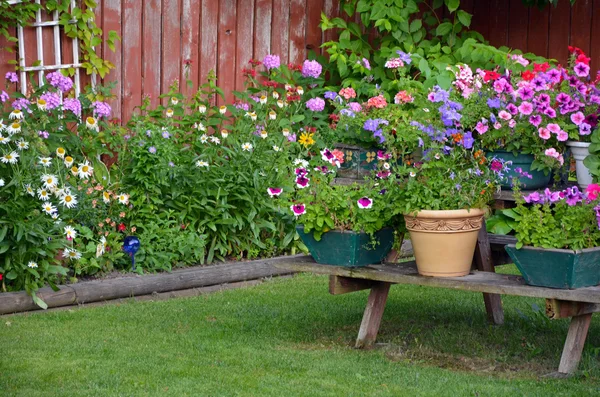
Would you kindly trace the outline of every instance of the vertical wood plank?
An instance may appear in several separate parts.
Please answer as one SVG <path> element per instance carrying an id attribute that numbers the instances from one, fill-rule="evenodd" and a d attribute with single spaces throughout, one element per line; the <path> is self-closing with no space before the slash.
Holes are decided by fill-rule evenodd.
<path id="1" fill-rule="evenodd" d="M 218 36 L 218 65 L 219 87 L 225 91 L 225 103 L 232 103 L 233 99 L 232 91 L 235 89 L 236 63 L 236 0 L 219 0 L 220 6 Z M 223 104 L 223 100 L 218 97 L 218 104 Z"/>
<path id="2" fill-rule="evenodd" d="M 472 20 L 471 29 L 481 34 L 486 38 L 489 36 L 489 24 L 490 8 L 489 1 L 475 1 L 473 7 L 473 16 Z"/>
<path id="3" fill-rule="evenodd" d="M 113 118 L 122 119 L 122 104 L 121 100 L 122 96 L 122 64 L 123 54 L 121 41 L 115 41 L 115 52 L 113 52 L 105 45 L 102 49 L 103 58 L 113 63 L 115 67 L 105 78 L 105 82 L 116 82 L 112 92 L 116 95 L 116 98 L 109 101 L 111 107 L 113 112 Z M 120 36 L 122 36 L 121 22 L 122 22 L 121 0 L 105 0 L 103 7 L 103 12 L 102 16 L 104 33 L 113 30 Z"/>
<path id="4" fill-rule="evenodd" d="M 162 93 L 167 93 L 171 84 L 180 77 L 181 53 L 181 17 L 179 0 L 162 0 L 162 43 L 161 66 L 162 75 L 161 77 Z M 166 104 L 170 100 L 164 97 L 161 103 Z"/>
<path id="5" fill-rule="evenodd" d="M 371 289 L 366 306 L 355 346 L 357 348 L 363 348 L 372 346 L 375 342 L 385 308 L 389 291 L 391 284 L 387 282 L 377 282 Z"/>
<path id="6" fill-rule="evenodd" d="M 549 23 L 550 27 L 549 32 L 549 48 L 548 55 L 550 58 L 557 59 L 560 64 L 566 65 L 568 57 L 568 47 L 570 39 L 571 13 L 571 8 L 569 2 L 558 2 L 557 7 L 550 7 L 549 14 Z"/>
<path id="7" fill-rule="evenodd" d="M 208 74 L 212 70 L 217 71 L 217 40 L 218 18 L 219 9 L 218 8 L 218 2 L 211 0 L 202 0 L 201 27 L 201 52 L 200 57 L 201 61 L 200 70 L 200 84 L 206 83 Z"/>
<path id="8" fill-rule="evenodd" d="M 339 0 L 325 0 L 324 5 L 324 12 L 329 19 L 341 16 L 340 15 L 340 5 Z M 323 37 L 325 42 L 335 40 L 338 38 L 338 34 L 336 30 L 331 29 L 324 32 Z"/>
<path id="9" fill-rule="evenodd" d="M 575 372 L 580 361 L 592 316 L 592 313 L 572 317 L 562 354 L 558 371 L 559 373 L 568 374 Z"/>
<path id="10" fill-rule="evenodd" d="M 249 66 L 249 62 L 253 57 L 254 14 L 254 0 L 238 0 L 238 8 L 237 13 L 239 17 L 237 19 L 237 27 L 236 34 L 237 38 L 236 49 L 236 70 L 235 89 L 239 91 L 244 90 L 244 79 L 241 70 Z"/>
<path id="11" fill-rule="evenodd" d="M 142 30 L 143 34 L 142 41 L 142 69 L 143 81 L 142 92 L 144 96 L 149 96 L 151 107 L 156 107 L 159 103 L 159 96 L 162 90 L 161 83 L 161 57 L 162 51 L 161 28 L 161 16 L 162 4 L 161 0 L 145 0 L 143 7 L 143 22 Z"/>
<path id="12" fill-rule="evenodd" d="M 479 271 L 495 272 L 492 260 L 492 254 L 490 245 L 484 219 L 483 225 L 478 234 L 477 243 L 474 257 L 475 263 Z M 495 294 L 483 293 L 484 302 L 489 322 L 493 324 L 500 325 L 504 323 L 504 315 L 502 306 L 501 295 Z"/>
<path id="13" fill-rule="evenodd" d="M 530 10 L 529 19 L 529 24 L 532 28 L 528 31 L 528 51 L 541 56 L 548 57 L 549 31 L 549 7 L 546 7 L 542 10 L 536 7 L 532 7 Z"/>
<path id="14" fill-rule="evenodd" d="M 289 62 L 297 64 L 302 62 L 305 58 L 305 33 L 304 35 L 306 17 L 305 8 L 307 0 L 290 0 L 290 7 L 289 44 Z"/>
<path id="15" fill-rule="evenodd" d="M 600 67 L 600 50 L 596 44 L 598 39 L 594 40 L 594 39 L 600 37 L 600 2 L 594 2 L 593 5 L 592 19 L 591 34 L 590 39 L 593 40 L 589 56 L 590 56 L 591 60 L 590 64 L 591 68 L 591 76 L 595 78 L 595 73 Z"/>
<path id="16" fill-rule="evenodd" d="M 591 44 L 591 35 L 592 0 L 579 0 L 572 6 L 571 19 L 572 20 L 571 27 L 570 44 L 581 48 L 586 54 L 590 54 Z"/>
<path id="17" fill-rule="evenodd" d="M 529 26 L 529 8 L 524 5 L 520 0 L 510 0 L 510 14 L 509 23 L 508 46 L 514 49 L 519 49 L 524 53 L 528 52 L 527 43 L 527 38 Z"/>
<path id="18" fill-rule="evenodd" d="M 267 55 L 271 53 L 271 49 L 270 45 L 271 41 L 272 21 L 272 0 L 256 0 L 255 5 L 254 44 L 254 58 L 261 60 Z M 277 34 L 277 30 L 273 29 L 274 34 Z"/>
<path id="19" fill-rule="evenodd" d="M 200 38 L 199 34 L 200 26 L 200 8 L 195 0 L 182 0 L 182 6 L 181 25 L 182 55 L 180 77 L 182 93 L 188 96 L 196 91 L 198 86 L 199 72 L 199 48 Z M 192 88 L 190 89 L 187 84 L 187 80 L 191 80 Z M 192 62 L 189 66 L 184 65 L 188 59 Z"/>
<path id="20" fill-rule="evenodd" d="M 288 64 L 289 48 L 289 28 L 290 6 L 290 0 L 273 0 L 272 24 L 273 28 L 271 35 L 271 52 L 280 56 L 281 62 L 283 64 Z"/>
<path id="21" fill-rule="evenodd" d="M 306 5 L 306 13 L 307 17 L 306 22 L 306 35 L 305 42 L 306 54 L 311 51 L 315 52 L 317 56 L 321 54 L 320 46 L 322 42 L 322 32 L 319 26 L 320 20 L 320 14 L 324 7 L 324 0 L 309 0 Z"/>
<path id="22" fill-rule="evenodd" d="M 489 14 L 489 33 L 485 38 L 493 45 L 497 47 L 506 46 L 508 43 L 508 23 L 509 19 L 508 8 L 508 3 L 503 0 L 490 0 L 490 8 L 494 11 Z"/>
<path id="23" fill-rule="evenodd" d="M 142 65 L 141 60 L 142 56 L 140 43 L 142 40 L 142 19 L 143 15 L 139 9 L 139 2 L 136 0 L 125 0 L 123 7 L 122 39 L 123 51 L 123 67 L 122 76 L 123 80 L 122 109 L 122 119 L 123 123 L 127 123 L 130 119 L 135 107 L 141 105 L 142 97 Z"/>

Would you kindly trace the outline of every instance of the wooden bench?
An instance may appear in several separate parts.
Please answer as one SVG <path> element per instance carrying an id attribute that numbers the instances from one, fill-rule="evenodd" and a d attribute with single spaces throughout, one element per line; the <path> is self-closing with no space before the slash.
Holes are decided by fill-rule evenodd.
<path id="1" fill-rule="evenodd" d="M 571 318 L 571 322 L 556 375 L 571 374 L 576 370 L 580 360 L 591 319 L 592 313 L 600 311 L 600 286 L 570 290 L 538 287 L 526 285 L 520 276 L 495 274 L 491 246 L 487 232 L 482 228 L 479 234 L 478 243 L 473 263 L 477 269 L 467 276 L 451 278 L 435 278 L 418 275 L 415 261 L 398 264 L 373 265 L 362 268 L 350 268 L 338 266 L 322 265 L 304 260 L 297 263 L 284 263 L 274 265 L 294 271 L 326 274 L 330 276 L 329 292 L 334 295 L 342 294 L 366 289 L 370 289 L 369 295 L 356 342 L 356 348 L 370 347 L 374 344 L 382 318 L 391 284 L 410 284 L 470 291 L 483 293 L 488 318 L 491 323 L 499 325 L 505 320 L 500 295 L 511 295 L 541 298 L 546 298 L 546 313 L 550 319 Z"/>

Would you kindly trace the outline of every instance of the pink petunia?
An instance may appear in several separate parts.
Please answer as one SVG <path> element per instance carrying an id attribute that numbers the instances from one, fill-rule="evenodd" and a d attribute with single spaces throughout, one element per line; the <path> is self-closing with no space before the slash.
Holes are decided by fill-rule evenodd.
<path id="1" fill-rule="evenodd" d="M 533 105 L 529 102 L 525 101 L 523 102 L 522 102 L 518 108 L 519 112 L 524 115 L 530 115 L 533 111 Z"/>
<path id="2" fill-rule="evenodd" d="M 547 126 L 547 128 L 551 133 L 558 134 L 561 130 L 560 126 L 557 124 L 553 123 L 549 123 Z"/>
<path id="3" fill-rule="evenodd" d="M 477 132 L 481 135 L 488 131 L 488 126 L 485 124 L 481 122 L 478 122 L 475 128 Z"/>
<path id="4" fill-rule="evenodd" d="M 361 197 L 357 202 L 359 208 L 364 209 L 368 209 L 372 207 L 373 201 L 367 197 Z"/>
<path id="5" fill-rule="evenodd" d="M 501 119 L 506 120 L 510 120 L 512 117 L 512 115 L 508 112 L 504 110 L 501 110 L 498 115 Z"/>
<path id="6" fill-rule="evenodd" d="M 499 122 L 495 122 L 497 123 L 493 123 L 495 124 L 493 125 L 496 130 L 501 129 L 502 127 L 501 123 Z"/>
<path id="7" fill-rule="evenodd" d="M 580 62 L 575 65 L 574 70 L 577 76 L 581 77 L 585 77 L 589 76 L 590 66 L 582 62 Z"/>
<path id="8" fill-rule="evenodd" d="M 545 140 L 548 140 L 551 136 L 551 135 L 550 131 L 546 128 L 543 127 L 538 129 L 539 137 Z"/>
<path id="9" fill-rule="evenodd" d="M 563 131 L 565 130 L 560 130 L 557 135 L 557 140 L 561 142 L 567 141 L 569 137 L 567 132 Z"/>
<path id="10" fill-rule="evenodd" d="M 303 189 L 309 186 L 309 183 L 310 179 L 304 176 L 298 176 L 295 181 L 296 183 L 297 188 L 302 189 Z"/>
<path id="11" fill-rule="evenodd" d="M 579 112 L 572 114 L 570 118 L 573 123 L 578 126 L 585 120 L 585 116 L 583 113 L 579 111 Z"/>
<path id="12" fill-rule="evenodd" d="M 589 199 L 591 200 L 595 200 L 597 199 L 599 194 L 600 194 L 600 185 L 596 184 L 589 184 L 586 189 L 586 193 Z"/>
<path id="13" fill-rule="evenodd" d="M 511 119 L 508 124 L 510 128 L 514 128 L 515 127 L 517 123 L 516 120 L 512 119 Z"/>

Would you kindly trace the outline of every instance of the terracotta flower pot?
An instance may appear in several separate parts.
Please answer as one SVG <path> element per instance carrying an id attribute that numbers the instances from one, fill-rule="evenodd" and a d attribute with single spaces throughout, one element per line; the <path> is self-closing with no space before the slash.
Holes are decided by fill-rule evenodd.
<path id="1" fill-rule="evenodd" d="M 467 275 L 471 267 L 479 230 L 482 226 L 484 212 L 480 209 L 471 209 L 469 210 L 425 210 L 418 212 L 415 216 L 405 215 L 406 226 L 409 231 L 419 274 L 427 276 L 442 277 L 454 277 Z"/>

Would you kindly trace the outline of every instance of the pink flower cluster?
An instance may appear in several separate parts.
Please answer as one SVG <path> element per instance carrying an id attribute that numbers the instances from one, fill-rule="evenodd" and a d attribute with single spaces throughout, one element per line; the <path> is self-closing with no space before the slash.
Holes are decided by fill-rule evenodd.
<path id="1" fill-rule="evenodd" d="M 387 102 L 385 98 L 381 93 L 380 95 L 368 99 L 367 103 L 367 107 L 384 108 L 387 106 Z"/>
<path id="2" fill-rule="evenodd" d="M 408 92 L 404 90 L 397 93 L 394 98 L 394 103 L 396 104 L 400 104 L 411 103 L 415 100 L 414 99 Z"/>
<path id="3" fill-rule="evenodd" d="M 323 111 L 325 106 L 325 102 L 322 98 L 318 97 L 310 99 L 306 103 L 306 107 L 311 110 L 315 112 L 319 112 Z"/>
<path id="4" fill-rule="evenodd" d="M 339 93 L 339 95 L 343 97 L 347 100 L 349 100 L 353 98 L 356 98 L 356 93 L 354 89 L 350 87 L 345 87 L 347 88 L 342 88 Z"/>
<path id="5" fill-rule="evenodd" d="M 386 61 L 385 66 L 386 68 L 395 69 L 399 68 L 404 66 L 404 62 L 399 58 L 390 58 L 390 59 Z"/>
<path id="6" fill-rule="evenodd" d="M 562 166 L 564 163 L 564 159 L 562 155 L 554 148 L 550 148 L 545 151 L 545 155 L 556 159 Z"/>

